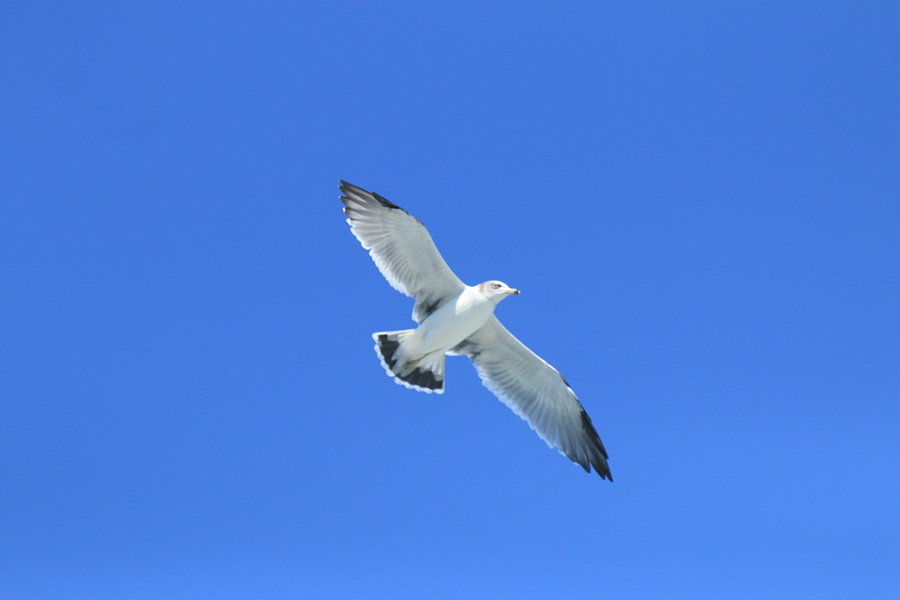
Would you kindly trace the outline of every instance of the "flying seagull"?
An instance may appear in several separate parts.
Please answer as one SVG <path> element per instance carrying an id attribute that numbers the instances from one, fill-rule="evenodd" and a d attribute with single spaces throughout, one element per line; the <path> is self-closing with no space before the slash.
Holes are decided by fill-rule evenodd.
<path id="1" fill-rule="evenodd" d="M 607 463 L 608 455 L 592 422 L 568 383 L 559 372 L 516 339 L 493 314 L 500 300 L 520 292 L 499 281 L 487 281 L 475 286 L 467 286 L 453 272 L 442 258 L 425 226 L 406 211 L 376 193 L 367 191 L 342 180 L 339 189 L 352 232 L 370 254 L 379 270 L 394 289 L 416 300 L 412 318 L 419 324 L 417 329 L 374 333 L 376 351 L 385 370 L 397 383 L 418 391 L 441 394 L 444 390 L 445 355 L 468 355 L 485 385 L 515 413 L 528 423 L 547 444 L 590 472 L 592 466 L 601 478 L 613 480 Z"/>

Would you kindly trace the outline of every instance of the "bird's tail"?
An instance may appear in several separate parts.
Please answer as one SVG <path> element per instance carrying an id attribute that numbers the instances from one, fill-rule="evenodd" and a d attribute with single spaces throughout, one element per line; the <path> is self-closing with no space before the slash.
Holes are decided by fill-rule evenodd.
<path id="1" fill-rule="evenodd" d="M 415 330 L 409 330 L 390 332 L 381 332 L 373 334 L 373 338 L 376 342 L 375 349 L 386 371 L 397 383 L 418 391 L 441 394 L 444 390 L 445 356 L 444 352 L 436 352 L 413 360 L 407 356 L 403 343 Z"/>

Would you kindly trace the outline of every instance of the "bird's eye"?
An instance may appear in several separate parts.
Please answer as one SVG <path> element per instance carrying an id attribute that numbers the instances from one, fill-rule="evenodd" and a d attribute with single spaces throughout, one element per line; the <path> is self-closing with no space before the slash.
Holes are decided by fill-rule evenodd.
<path id="1" fill-rule="evenodd" d="M 493 284 L 493 288 L 496 289 L 498 289 L 502 286 L 498 283 L 494 283 L 496 284 Z"/>

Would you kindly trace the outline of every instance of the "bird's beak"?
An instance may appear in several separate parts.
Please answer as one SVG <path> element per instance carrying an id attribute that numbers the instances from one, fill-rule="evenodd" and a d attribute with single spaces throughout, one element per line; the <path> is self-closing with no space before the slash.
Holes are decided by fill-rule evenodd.
<path id="1" fill-rule="evenodd" d="M 514 295 L 518 295 L 520 294 L 520 290 L 516 289 L 510 289 L 509 294 Z"/>

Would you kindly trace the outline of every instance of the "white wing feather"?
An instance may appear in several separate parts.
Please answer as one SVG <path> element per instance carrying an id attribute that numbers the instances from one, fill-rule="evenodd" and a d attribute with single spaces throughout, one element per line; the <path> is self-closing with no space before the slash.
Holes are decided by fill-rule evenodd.
<path id="1" fill-rule="evenodd" d="M 590 419 L 573 391 L 559 372 L 530 350 L 510 333 L 493 315 L 484 326 L 454 349 L 452 354 L 465 354 L 471 358 L 484 385 L 489 389 L 514 412 L 527 422 L 548 445 L 556 449 L 589 472 L 591 465 L 601 477 L 613 480 L 607 463 L 608 455 Z"/>
<path id="2" fill-rule="evenodd" d="M 425 226 L 406 211 L 377 194 L 342 181 L 339 189 L 345 194 L 340 198 L 345 206 L 344 210 L 353 233 L 372 257 L 379 270 L 392 287 L 406 295 L 415 298 L 416 302 L 413 313 L 413 319 L 420 323 L 446 300 L 455 296 L 465 288 L 464 284 L 452 271 L 441 256 Z"/>

